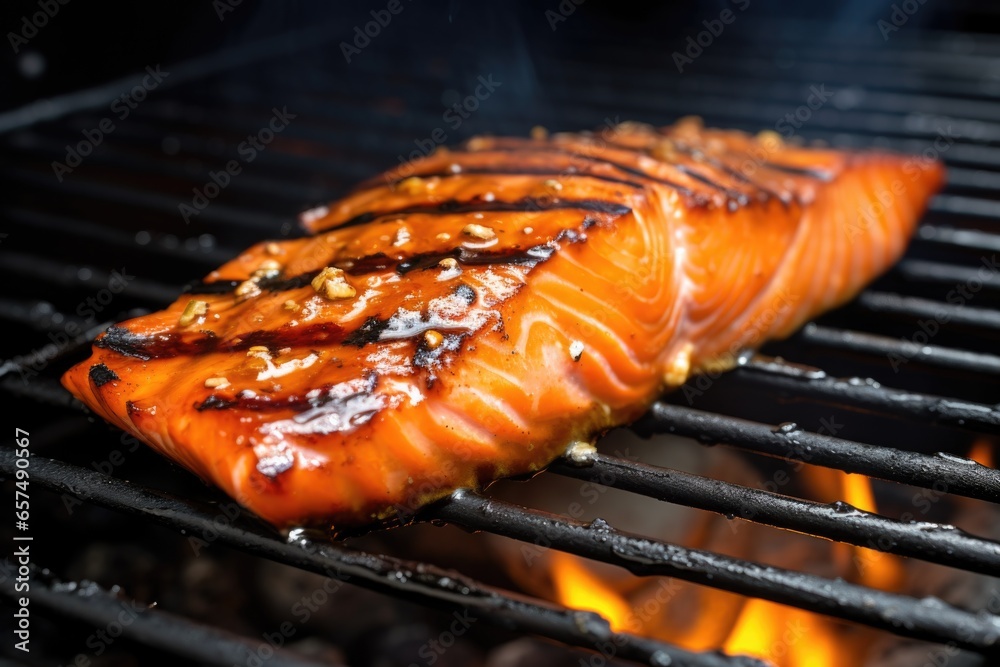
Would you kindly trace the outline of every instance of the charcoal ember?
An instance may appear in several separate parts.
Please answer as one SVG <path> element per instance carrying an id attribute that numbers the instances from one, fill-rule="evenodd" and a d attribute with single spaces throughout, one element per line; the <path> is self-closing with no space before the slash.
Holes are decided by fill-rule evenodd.
<path id="1" fill-rule="evenodd" d="M 106 588 L 121 587 L 130 597 L 140 600 L 154 600 L 161 589 L 164 574 L 156 555 L 138 545 L 130 543 L 119 544 L 97 541 L 85 546 L 69 565 L 64 578 L 68 580 L 83 581 L 93 581 Z"/>
<path id="2" fill-rule="evenodd" d="M 452 631 L 456 626 L 448 622 L 450 617 L 446 616 L 439 624 L 421 623 L 396 624 L 391 626 L 374 628 L 358 637 L 348 649 L 348 657 L 351 665 L 378 667 L 411 667 L 415 665 L 441 667 L 484 667 L 484 657 L 481 650 L 474 641 L 462 636 L 463 630 Z"/>
<path id="3" fill-rule="evenodd" d="M 301 640 L 290 643 L 287 647 L 290 651 L 300 654 L 332 666 L 344 665 L 347 664 L 346 657 L 343 651 L 337 646 L 323 639 L 316 637 L 308 637 Z"/>
<path id="4" fill-rule="evenodd" d="M 621 662 L 606 654 L 570 648 L 540 639 L 530 638 L 521 638 L 503 644 L 493 649 L 487 657 L 485 667 L 586 667 L 590 665 L 601 665 L 605 667 L 627 667 L 630 663 Z"/>
<path id="5" fill-rule="evenodd" d="M 162 608 L 178 609 L 187 615 L 202 621 L 237 632 L 248 634 L 253 632 L 255 626 L 245 613 L 248 597 L 242 572 L 223 555 L 203 553 L 200 557 L 193 557 L 184 564 L 175 587 L 164 593 Z"/>

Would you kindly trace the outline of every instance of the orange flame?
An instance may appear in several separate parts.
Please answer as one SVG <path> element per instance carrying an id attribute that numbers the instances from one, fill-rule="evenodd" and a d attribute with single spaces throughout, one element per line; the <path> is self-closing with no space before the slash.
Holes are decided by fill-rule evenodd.
<path id="1" fill-rule="evenodd" d="M 722 649 L 729 654 L 755 656 L 777 667 L 834 667 L 843 664 L 843 655 L 859 655 L 872 642 L 872 634 L 816 614 L 760 599 L 745 598 L 729 593 L 693 585 L 663 602 L 654 615 L 641 613 L 642 601 L 636 582 L 655 585 L 648 580 L 630 581 L 627 585 L 607 581 L 590 569 L 587 560 L 554 551 L 551 555 L 550 571 L 556 599 L 569 607 L 599 613 L 608 620 L 613 630 L 633 633 L 673 643 L 692 650 Z M 904 576 L 902 560 L 873 549 L 833 542 L 828 544 L 828 564 L 836 568 L 834 574 L 885 590 L 899 590 Z M 805 470 L 806 486 L 816 493 L 816 499 L 825 502 L 840 499 L 861 510 L 875 512 L 877 508 L 870 480 L 863 476 L 809 466 Z"/>
<path id="2" fill-rule="evenodd" d="M 632 610 L 622 597 L 608 586 L 588 569 L 581 558 L 560 552 L 554 552 L 551 559 L 552 577 L 557 599 L 564 604 L 575 609 L 599 613 L 609 621 L 612 630 L 619 632 L 627 631 L 632 632 L 639 631 L 630 620 Z"/>
<path id="3" fill-rule="evenodd" d="M 994 450 L 996 442 L 985 438 L 981 438 L 974 443 L 968 455 L 969 458 L 985 466 L 993 468 L 996 468 Z"/>
<path id="4" fill-rule="evenodd" d="M 897 589 L 902 583 L 906 574 L 899 559 L 881 551 L 859 547 L 853 547 L 853 560 L 859 573 L 861 583 L 873 587 L 885 590 Z M 842 479 L 844 501 L 861 510 L 873 513 L 878 512 L 870 480 L 866 476 L 838 472 Z"/>
<path id="5" fill-rule="evenodd" d="M 838 649 L 838 643 L 830 622 L 807 612 L 759 599 L 750 599 L 744 606 L 742 613 L 723 647 L 725 652 L 735 655 L 750 655 L 783 667 L 834 667 L 842 663 L 844 652 Z"/>

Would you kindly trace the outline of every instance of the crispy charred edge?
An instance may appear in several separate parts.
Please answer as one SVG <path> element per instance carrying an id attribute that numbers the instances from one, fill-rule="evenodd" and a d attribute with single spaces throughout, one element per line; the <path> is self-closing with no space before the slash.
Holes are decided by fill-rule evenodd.
<path id="1" fill-rule="evenodd" d="M 364 384 L 357 392 L 343 396 L 332 396 L 331 391 L 336 386 L 328 382 L 317 389 L 311 389 L 304 394 L 291 394 L 284 396 L 276 396 L 242 391 L 230 396 L 216 392 L 194 406 L 197 411 L 237 409 L 256 412 L 263 412 L 285 410 L 296 412 L 303 412 L 310 409 L 325 407 L 335 409 L 346 406 L 349 402 L 360 397 L 373 395 L 378 385 L 378 374 L 367 370 L 362 377 Z"/>
<path id="2" fill-rule="evenodd" d="M 325 227 L 321 231 L 338 230 L 372 222 L 380 218 L 419 214 L 443 215 L 485 212 L 533 212 L 557 210 L 580 210 L 619 217 L 631 213 L 631 208 L 618 202 L 598 199 L 565 199 L 554 197 L 527 197 L 514 201 L 487 201 L 479 196 L 467 201 L 449 200 L 436 204 L 420 204 L 382 211 L 367 211 L 340 223 Z"/>
<path id="3" fill-rule="evenodd" d="M 105 364 L 100 363 L 92 366 L 89 370 L 89 376 L 94 385 L 99 388 L 110 382 L 120 380 L 119 376 Z"/>
<path id="4" fill-rule="evenodd" d="M 347 334 L 341 326 L 331 322 L 324 322 L 303 326 L 292 327 L 283 326 L 273 330 L 257 330 L 244 333 L 233 339 L 221 339 L 211 331 L 163 333 L 145 336 L 119 326 L 112 326 L 94 343 L 95 347 L 109 350 L 121 355 L 146 360 L 169 358 L 180 356 L 194 356 L 217 352 L 229 352 L 246 350 L 255 346 L 264 346 L 274 350 L 284 347 L 312 347 L 342 343 Z"/>

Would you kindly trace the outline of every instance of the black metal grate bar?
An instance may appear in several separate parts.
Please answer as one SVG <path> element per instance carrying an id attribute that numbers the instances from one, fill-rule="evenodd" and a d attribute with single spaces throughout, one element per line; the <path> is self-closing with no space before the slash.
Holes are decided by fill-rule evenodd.
<path id="1" fill-rule="evenodd" d="M 629 491 L 656 499 L 719 513 L 730 519 L 738 518 L 868 548 L 991 575 L 1000 575 L 1000 543 L 969 534 L 953 526 L 924 522 L 904 522 L 861 510 L 844 502 L 823 504 L 729 483 L 681 471 L 599 454 L 593 458 L 593 465 L 579 466 L 564 460 L 557 461 L 548 469 L 558 474 Z"/>
<path id="2" fill-rule="evenodd" d="M 917 297 L 869 291 L 862 293 L 854 303 L 863 308 L 876 313 L 882 313 L 917 318 L 923 318 L 956 324 L 992 330 L 1000 330 L 1000 310 L 948 303 Z"/>
<path id="3" fill-rule="evenodd" d="M 898 263 L 894 269 L 895 273 L 911 282 L 918 283 L 927 282 L 954 286 L 968 284 L 980 284 L 981 288 L 990 291 L 1000 290 L 1000 280 L 991 281 L 991 278 L 999 278 L 993 270 L 988 271 L 985 282 L 982 274 L 983 265 L 969 267 L 931 261 L 911 259 L 906 259 Z"/>
<path id="4" fill-rule="evenodd" d="M 49 583 L 36 575 L 30 578 L 30 595 L 31 609 L 40 608 L 77 618 L 96 627 L 106 627 L 111 623 L 119 623 L 122 636 L 179 657 L 204 663 L 227 667 L 246 663 L 249 656 L 258 654 L 262 641 L 247 638 L 175 615 L 118 598 L 92 583 Z M 316 661 L 284 649 L 271 646 L 271 659 L 283 667 L 330 667 L 329 663 Z M 12 598 L 17 597 L 13 567 L 6 561 L 0 563 L 0 576 L 0 593 Z"/>
<path id="5" fill-rule="evenodd" d="M 640 576 L 669 576 L 744 595 L 751 596 L 882 629 L 897 635 L 962 647 L 990 655 L 1000 655 L 1000 617 L 961 610 L 934 598 L 917 599 L 883 592 L 861 586 L 741 560 L 620 532 L 600 520 L 587 525 L 563 517 L 460 491 L 433 508 L 434 516 L 471 530 L 487 531 L 533 544 L 543 537 L 552 548 L 622 567 Z"/>
<path id="6" fill-rule="evenodd" d="M 991 405 L 886 387 L 871 379 L 853 378 L 834 378 L 819 369 L 757 355 L 744 365 L 737 367 L 732 373 L 741 380 L 786 394 L 797 399 L 809 399 L 826 404 L 839 405 L 968 430 L 995 434 L 1000 432 L 1000 410 Z"/>
<path id="7" fill-rule="evenodd" d="M 0 251 L 0 260 L 3 266 L 3 270 L 36 280 L 72 288 L 78 288 L 82 285 L 100 289 L 108 285 L 111 274 L 98 269 L 88 269 L 91 277 L 84 281 L 79 278 L 78 267 L 31 254 Z M 171 302 L 179 295 L 180 289 L 144 279 L 134 279 L 122 282 L 121 293 L 140 299 L 157 303 Z"/>
<path id="8" fill-rule="evenodd" d="M 1000 502 L 1000 471 L 982 465 L 974 461 L 950 455 L 928 455 L 905 450 L 870 445 L 804 431 L 792 424 L 773 426 L 659 402 L 632 427 L 640 434 L 669 433 L 690 437 L 707 444 L 724 444 L 778 458 L 832 468 L 886 480 L 994 502 Z"/>
<path id="9" fill-rule="evenodd" d="M 918 230 L 916 238 L 920 241 L 984 252 L 1000 252 L 1000 234 L 993 234 L 979 230 L 954 228 L 946 226 L 924 224 Z"/>
<path id="10" fill-rule="evenodd" d="M 809 344 L 823 346 L 839 352 L 852 352 L 881 357 L 886 360 L 904 360 L 942 369 L 963 371 L 995 376 L 1000 375 L 1000 356 L 934 345 L 923 345 L 910 341 L 856 331 L 839 329 L 813 324 L 805 326 L 797 336 L 796 340 Z"/>
<path id="11" fill-rule="evenodd" d="M 0 175 L 7 179 L 47 190 L 58 188 L 64 196 L 96 199 L 107 201 L 119 206 L 134 206 L 144 208 L 179 218 L 178 205 L 183 199 L 165 194 L 80 179 L 66 179 L 60 184 L 50 175 L 23 170 L 0 167 Z M 199 219 L 239 229 L 255 228 L 260 231 L 273 232 L 281 227 L 283 220 L 278 216 L 251 210 L 235 208 L 216 202 L 199 214 Z"/>
<path id="12" fill-rule="evenodd" d="M 594 613 L 571 610 L 481 584 L 452 571 L 386 556 L 365 553 L 303 535 L 282 542 L 271 530 L 240 517 L 222 526 L 211 506 L 177 498 L 122 480 L 111 478 L 91 470 L 40 457 L 32 457 L 31 480 L 54 491 L 70 493 L 82 500 L 153 520 L 174 529 L 195 534 L 218 534 L 219 541 L 232 547 L 329 577 L 423 603 L 455 608 L 466 608 L 496 623 L 519 631 L 536 633 L 571 645 L 593 649 L 597 644 L 613 640 L 623 658 L 640 661 L 653 665 L 684 667 L 766 667 L 762 662 L 749 658 L 724 656 L 717 653 L 695 653 L 653 640 L 611 631 L 606 620 Z M 0 470 L 12 475 L 15 470 L 16 455 L 9 449 L 0 449 Z"/>

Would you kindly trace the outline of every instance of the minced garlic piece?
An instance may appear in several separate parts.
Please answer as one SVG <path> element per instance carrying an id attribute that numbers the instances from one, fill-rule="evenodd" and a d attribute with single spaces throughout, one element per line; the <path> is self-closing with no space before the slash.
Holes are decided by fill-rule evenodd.
<path id="1" fill-rule="evenodd" d="M 251 346 L 247 351 L 247 356 L 250 357 L 266 358 L 270 358 L 270 352 L 268 347 L 264 346 Z"/>
<path id="2" fill-rule="evenodd" d="M 448 232 L 443 232 L 436 235 L 436 239 L 440 241 L 445 241 L 450 240 L 451 236 Z"/>
<path id="3" fill-rule="evenodd" d="M 668 364 L 663 377 L 665 384 L 669 387 L 676 387 L 681 385 L 687 380 L 691 370 L 691 358 L 694 346 L 689 343 L 683 346 Z"/>
<path id="4" fill-rule="evenodd" d="M 757 133 L 756 137 L 757 143 L 768 144 L 777 148 L 782 146 L 784 142 L 782 136 L 774 130 L 763 130 Z"/>
<path id="5" fill-rule="evenodd" d="M 458 267 L 458 261 L 453 257 L 447 257 L 439 260 L 438 266 L 444 269 L 453 269 Z"/>
<path id="6" fill-rule="evenodd" d="M 180 326 L 185 327 L 193 323 L 197 318 L 206 314 L 208 307 L 208 303 L 200 300 L 190 300 L 187 304 L 182 313 L 178 322 Z"/>
<path id="7" fill-rule="evenodd" d="M 434 330 L 425 331 L 424 340 L 427 347 L 432 350 L 437 349 L 443 343 L 444 339 L 443 335 L 441 333 Z"/>
<path id="8" fill-rule="evenodd" d="M 422 192 L 426 189 L 426 185 L 421 177 L 413 176 L 400 181 L 397 186 L 400 191 L 406 194 L 418 194 Z"/>
<path id="9" fill-rule="evenodd" d="M 544 181 L 545 187 L 552 190 L 559 191 L 563 190 L 563 185 L 558 181 L 554 179 L 548 179 Z"/>
<path id="10" fill-rule="evenodd" d="M 331 300 L 353 298 L 356 294 L 356 290 L 345 280 L 343 270 L 335 267 L 326 267 L 312 280 L 311 285 L 317 293 Z"/>
<path id="11" fill-rule="evenodd" d="M 243 282 L 235 289 L 234 293 L 238 299 L 246 299 L 255 296 L 261 292 L 259 285 L 255 279 L 250 279 Z"/>
<path id="12" fill-rule="evenodd" d="M 289 299 L 283 303 L 283 309 L 290 311 L 294 311 L 299 309 L 299 305 L 293 300 Z"/>
<path id="13" fill-rule="evenodd" d="M 205 387 L 214 389 L 219 388 L 224 388 L 230 385 L 226 377 L 212 377 L 205 380 Z"/>
<path id="14" fill-rule="evenodd" d="M 473 223 L 465 226 L 462 231 L 465 234 L 481 240 L 490 240 L 496 237 L 496 235 L 493 229 L 489 227 Z"/>
<path id="15" fill-rule="evenodd" d="M 282 253 L 281 248 L 278 244 L 273 242 L 266 243 L 265 250 L 269 255 L 278 255 Z"/>
<path id="16" fill-rule="evenodd" d="M 598 453 L 596 447 L 591 443 L 583 441 L 573 441 L 567 447 L 564 453 L 564 457 L 571 463 L 578 466 L 590 466 L 596 463 Z"/>

